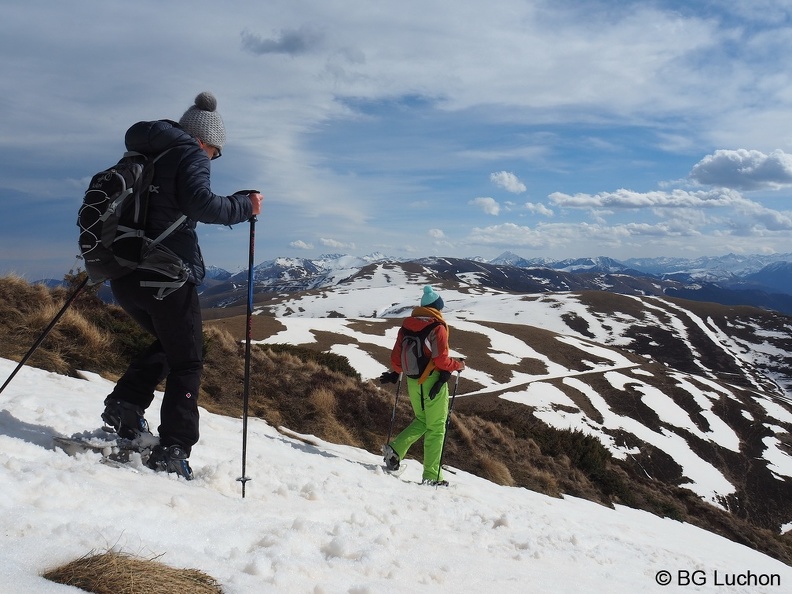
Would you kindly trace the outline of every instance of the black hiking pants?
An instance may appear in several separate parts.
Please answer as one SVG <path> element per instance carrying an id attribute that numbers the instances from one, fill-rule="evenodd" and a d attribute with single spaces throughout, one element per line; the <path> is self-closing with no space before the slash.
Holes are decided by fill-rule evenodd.
<path id="1" fill-rule="evenodd" d="M 160 301 L 154 298 L 156 289 L 140 287 L 141 273 L 133 273 L 111 282 L 111 289 L 120 306 L 142 327 L 157 339 L 141 354 L 134 359 L 116 385 L 111 396 L 147 409 L 154 399 L 154 391 L 162 380 L 166 380 L 158 430 L 161 444 L 167 446 L 178 444 L 189 453 L 199 437 L 198 395 L 203 365 L 202 319 L 197 288 L 189 282 Z"/>

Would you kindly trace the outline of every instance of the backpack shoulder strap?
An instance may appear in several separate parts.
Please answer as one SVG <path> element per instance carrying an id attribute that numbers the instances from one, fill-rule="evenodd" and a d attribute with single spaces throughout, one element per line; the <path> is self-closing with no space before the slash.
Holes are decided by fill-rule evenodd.
<path id="1" fill-rule="evenodd" d="M 142 183 L 141 199 L 145 200 L 143 221 L 145 226 L 147 219 L 148 203 L 150 191 L 150 186 L 154 173 L 154 164 L 175 147 L 171 147 L 159 153 L 151 159 L 147 158 L 144 168 Z M 188 216 L 183 214 L 151 242 L 147 247 L 146 253 L 144 256 L 148 254 L 160 243 L 184 223 Z M 146 158 L 145 154 L 135 151 L 126 151 L 123 156 L 125 158 L 133 158 L 139 156 Z"/>
<path id="2" fill-rule="evenodd" d="M 183 214 L 158 236 L 152 240 L 148 247 L 149 252 L 157 245 L 173 232 L 187 219 L 187 215 Z"/>
<path id="3" fill-rule="evenodd" d="M 147 161 L 153 164 L 174 148 L 175 147 L 171 147 L 159 153 L 153 158 L 149 158 L 144 154 L 140 152 L 136 151 L 127 151 L 123 153 L 122 158 L 143 157 L 147 159 Z"/>

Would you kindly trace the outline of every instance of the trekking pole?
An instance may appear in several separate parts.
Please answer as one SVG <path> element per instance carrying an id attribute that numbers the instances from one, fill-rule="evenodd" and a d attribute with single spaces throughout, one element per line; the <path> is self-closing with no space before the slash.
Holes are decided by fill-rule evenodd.
<path id="1" fill-rule="evenodd" d="M 62 308 L 57 314 L 35 342 L 10 375 L 0 389 L 0 394 L 2 392 L 28 360 L 43 341 L 69 307 L 74 301 L 83 288 L 85 287 L 89 280 L 87 275 L 76 288 L 72 294 L 67 300 Z"/>
<path id="2" fill-rule="evenodd" d="M 242 485 L 242 498 L 245 498 L 246 482 L 252 480 L 246 474 L 247 435 L 249 399 L 251 346 L 252 334 L 253 288 L 254 249 L 255 241 L 255 224 L 258 218 L 254 215 L 249 219 L 250 225 L 249 256 L 248 279 L 248 295 L 247 308 L 245 362 L 244 373 L 243 404 L 243 426 L 242 449 L 242 476 L 237 479 Z"/>
<path id="3" fill-rule="evenodd" d="M 438 467 L 438 470 L 436 480 L 438 483 L 440 480 L 440 475 L 442 468 L 442 462 L 450 425 L 451 412 L 452 412 L 461 373 L 461 371 L 457 371 L 453 392 L 449 405 L 449 409 L 445 424 L 445 428 Z"/>
<path id="4" fill-rule="evenodd" d="M 400 389 L 402 382 L 403 373 L 399 373 L 398 379 L 396 387 L 395 397 L 393 409 L 390 421 L 390 424 L 387 439 L 385 445 L 389 445 L 395 420 L 396 413 L 396 409 L 399 397 Z"/>

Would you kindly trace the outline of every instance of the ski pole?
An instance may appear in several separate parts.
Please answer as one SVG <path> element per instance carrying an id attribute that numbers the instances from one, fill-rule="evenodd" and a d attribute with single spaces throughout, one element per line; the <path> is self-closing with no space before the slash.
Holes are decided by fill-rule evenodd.
<path id="1" fill-rule="evenodd" d="M 390 421 L 390 424 L 387 438 L 385 446 L 390 443 L 392 432 L 394 425 L 396 413 L 396 409 L 399 397 L 400 389 L 402 381 L 403 373 L 399 373 L 398 379 L 396 387 L 395 397 L 393 409 Z"/>
<path id="2" fill-rule="evenodd" d="M 0 389 L 0 394 L 2 392 L 28 360 L 43 341 L 69 307 L 74 301 L 78 295 L 88 282 L 89 279 L 87 275 L 76 288 L 67 300 L 62 308 L 57 314 L 35 342 L 10 375 Z"/>
<path id="3" fill-rule="evenodd" d="M 254 215 L 249 219 L 250 225 L 249 256 L 248 279 L 248 297 L 247 304 L 246 337 L 244 376 L 243 401 L 243 425 L 242 448 L 242 476 L 237 479 L 242 485 L 242 498 L 245 498 L 245 494 L 246 482 L 251 480 L 246 474 L 247 436 L 250 378 L 250 367 L 252 332 L 253 290 L 254 286 L 253 281 L 254 256 L 255 234 L 255 224 L 258 218 Z"/>
<path id="4" fill-rule="evenodd" d="M 459 382 L 461 371 L 457 371 L 453 392 L 449 405 L 449 409 L 445 424 L 445 428 L 441 450 L 436 481 L 439 482 L 442 468 L 442 462 L 450 425 L 450 420 Z"/>

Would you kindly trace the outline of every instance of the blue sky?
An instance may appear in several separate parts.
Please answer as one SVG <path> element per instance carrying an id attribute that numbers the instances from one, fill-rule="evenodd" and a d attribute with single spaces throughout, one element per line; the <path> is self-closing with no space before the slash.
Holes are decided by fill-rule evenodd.
<path id="1" fill-rule="evenodd" d="M 76 265 L 76 213 L 89 177 L 122 155 L 124 131 L 136 121 L 180 117 L 199 91 L 213 91 L 229 137 L 221 159 L 213 163 L 213 190 L 221 195 L 256 186 L 266 197 L 257 228 L 256 262 L 280 256 L 315 257 L 326 252 L 362 255 L 378 252 L 394 257 L 447 256 L 493 258 L 507 250 L 527 258 L 696 256 L 735 253 L 789 253 L 792 234 L 792 68 L 792 6 L 785 0 L 719 1 L 506 0 L 486 4 L 477 0 L 359 0 L 180 2 L 82 0 L 79 13 L 68 3 L 44 0 L 4 3 L 0 9 L 0 146 L 0 274 L 15 272 L 28 278 L 59 277 Z M 232 228 L 201 225 L 199 232 L 206 263 L 234 271 L 247 266 L 248 225 Z"/>

